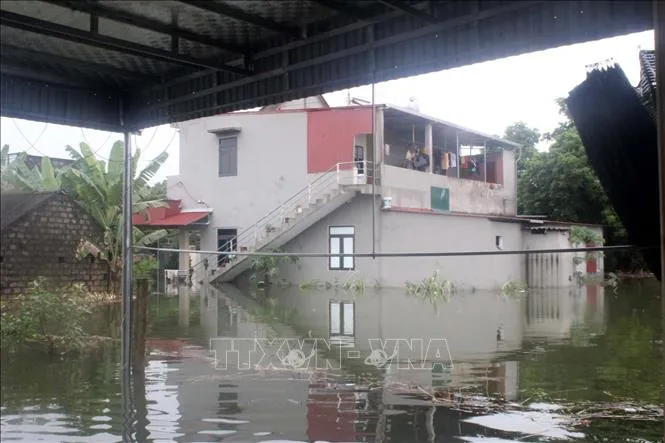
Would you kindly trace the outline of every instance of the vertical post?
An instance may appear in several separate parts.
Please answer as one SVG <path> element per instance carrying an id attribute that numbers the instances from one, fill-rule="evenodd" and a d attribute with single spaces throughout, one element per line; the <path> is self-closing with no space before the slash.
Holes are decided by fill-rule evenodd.
<path id="1" fill-rule="evenodd" d="M 123 336 L 122 345 L 124 358 L 123 363 L 123 367 L 129 367 L 131 362 L 131 348 L 132 310 L 131 306 L 132 302 L 132 268 L 133 264 L 132 255 L 132 180 L 131 137 L 130 133 L 126 131 L 124 135 L 123 170 L 123 235 L 122 258 L 123 261 L 122 270 Z"/>
<path id="2" fill-rule="evenodd" d="M 427 123 L 425 129 L 425 146 L 427 154 L 430 160 L 429 173 L 432 174 L 434 169 L 434 165 L 433 163 L 434 159 L 433 152 L 433 129 L 431 123 Z"/>
<path id="3" fill-rule="evenodd" d="M 120 123 L 124 131 L 124 137 L 122 198 L 123 220 L 122 265 L 122 318 L 121 341 L 121 375 L 122 423 L 122 435 L 123 441 L 133 441 L 132 431 L 134 423 L 134 414 L 132 394 L 131 367 L 132 353 L 132 294 L 132 200 L 131 196 L 132 188 L 131 174 L 132 170 L 130 134 L 126 127 L 124 120 L 124 103 L 121 102 L 119 111 Z"/>
<path id="4" fill-rule="evenodd" d="M 457 165 L 457 178 L 460 178 L 461 161 L 460 152 L 460 146 L 459 131 L 456 131 L 456 145 Z"/>
<path id="5" fill-rule="evenodd" d="M 484 178 L 484 182 L 487 183 L 487 141 L 484 141 L 483 148 L 483 156 L 484 154 L 483 163 L 483 167 L 484 171 L 483 172 Z"/>
<path id="6" fill-rule="evenodd" d="M 660 216 L 661 236 L 660 240 L 661 276 L 661 320 L 663 339 L 665 341 L 665 131 L 665 36 L 665 5 L 663 2 L 654 0 L 654 22 L 656 66 L 657 116 L 659 171 L 660 193 Z M 665 396 L 665 384 L 663 382 L 663 393 Z M 665 353 L 663 353 L 663 363 L 665 363 Z M 663 381 L 665 382 L 665 372 L 663 374 Z M 665 437 L 665 427 L 663 433 Z"/>

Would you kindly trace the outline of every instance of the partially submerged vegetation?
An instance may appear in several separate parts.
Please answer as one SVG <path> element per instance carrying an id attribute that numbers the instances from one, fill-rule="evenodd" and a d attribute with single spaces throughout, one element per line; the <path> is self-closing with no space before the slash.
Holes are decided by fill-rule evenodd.
<path id="1" fill-rule="evenodd" d="M 433 275 L 424 279 L 420 283 L 407 282 L 405 283 L 408 295 L 415 296 L 431 303 L 435 310 L 437 310 L 439 301 L 448 301 L 455 292 L 454 284 L 450 280 L 442 279 L 439 274 L 439 270 L 436 270 Z"/>
<path id="2" fill-rule="evenodd" d="M 262 255 L 252 257 L 251 261 L 249 278 L 250 282 L 255 288 L 262 289 L 274 285 L 280 285 L 287 286 L 286 280 L 279 277 L 280 269 L 286 265 L 298 263 L 298 257 L 285 255 Z M 278 249 L 270 249 L 263 252 L 279 253 L 282 252 Z"/>
<path id="3" fill-rule="evenodd" d="M 305 291 L 320 290 L 341 290 L 349 292 L 355 295 L 365 295 L 368 286 L 362 278 L 350 278 L 343 281 L 337 280 L 332 282 L 315 279 L 299 284 L 300 289 Z"/>
<path id="4" fill-rule="evenodd" d="M 50 353 L 79 351 L 90 345 L 104 341 L 104 338 L 90 336 L 84 329 L 84 324 L 95 306 L 115 298 L 110 294 L 93 294 L 87 291 L 84 285 L 76 284 L 59 288 L 50 287 L 47 281 L 41 279 L 32 283 L 27 292 L 8 300 L 3 300 L 0 306 L 1 317 L 0 328 L 0 347 L 5 348 L 13 348 L 24 345 L 34 345 L 45 348 Z"/>
<path id="5" fill-rule="evenodd" d="M 524 283 L 520 281 L 506 281 L 502 286 L 500 290 L 502 295 L 510 298 L 519 296 L 526 293 L 529 287 Z"/>

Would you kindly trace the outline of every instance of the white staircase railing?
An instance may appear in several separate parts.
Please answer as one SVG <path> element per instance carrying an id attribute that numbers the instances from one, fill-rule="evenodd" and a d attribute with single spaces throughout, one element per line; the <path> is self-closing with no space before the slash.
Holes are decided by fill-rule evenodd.
<path id="1" fill-rule="evenodd" d="M 249 227 L 239 233 L 217 249 L 222 254 L 232 257 L 234 252 L 255 252 L 277 236 L 284 228 L 292 226 L 291 222 L 315 206 L 319 201 L 334 197 L 337 192 L 343 192 L 345 186 L 363 184 L 367 183 L 367 177 L 372 175 L 372 163 L 364 162 L 346 162 L 338 163 L 334 166 L 309 182 L 308 185 L 271 211 L 262 217 Z M 206 260 L 202 260 L 193 265 L 194 269 L 203 264 Z"/>

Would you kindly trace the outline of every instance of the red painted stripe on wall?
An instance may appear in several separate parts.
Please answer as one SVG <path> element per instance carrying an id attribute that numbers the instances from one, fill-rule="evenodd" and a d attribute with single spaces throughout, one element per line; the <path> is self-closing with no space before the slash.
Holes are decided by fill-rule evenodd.
<path id="1" fill-rule="evenodd" d="M 308 113 L 307 131 L 308 147 L 308 173 L 317 173 L 324 172 L 341 162 L 353 162 L 354 136 L 358 134 L 372 134 L 372 108 L 350 108 L 348 109 L 331 109 L 313 110 Z"/>

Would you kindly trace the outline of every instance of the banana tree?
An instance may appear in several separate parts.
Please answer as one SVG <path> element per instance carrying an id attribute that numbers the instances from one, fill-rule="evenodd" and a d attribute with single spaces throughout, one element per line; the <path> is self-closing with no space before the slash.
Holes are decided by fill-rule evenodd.
<path id="1" fill-rule="evenodd" d="M 2 179 L 3 189 L 33 192 L 53 192 L 61 190 L 61 181 L 62 171 L 59 171 L 54 168 L 50 159 L 46 157 L 42 157 L 40 167 L 35 166 L 30 168 L 26 161 L 28 155 L 24 152 L 20 153 L 13 161 L 9 162 L 9 146 L 5 145 L 2 149 Z"/>
<path id="2" fill-rule="evenodd" d="M 105 262 L 108 269 L 108 281 L 109 289 L 116 290 L 119 276 L 122 270 L 122 241 L 123 237 L 122 208 L 123 163 L 124 143 L 118 140 L 112 147 L 108 163 L 96 158 L 89 146 L 84 143 L 80 143 L 80 152 L 67 145 L 67 150 L 73 160 L 77 161 L 79 167 L 67 171 L 63 177 L 63 189 L 77 201 L 90 215 L 102 229 L 103 235 L 100 241 L 82 238 L 78 250 L 79 257 L 91 255 Z M 141 153 L 138 148 L 131 160 L 131 169 L 133 180 L 132 198 L 133 202 L 132 213 L 143 212 L 152 207 L 166 206 L 162 200 L 147 200 L 149 179 L 153 178 L 168 158 L 168 154 L 164 152 L 155 157 L 149 164 L 137 173 L 137 167 Z M 152 244 L 167 235 L 167 230 L 159 230 L 146 233 L 135 227 L 133 231 L 133 240 L 135 245 L 144 246 Z"/>

